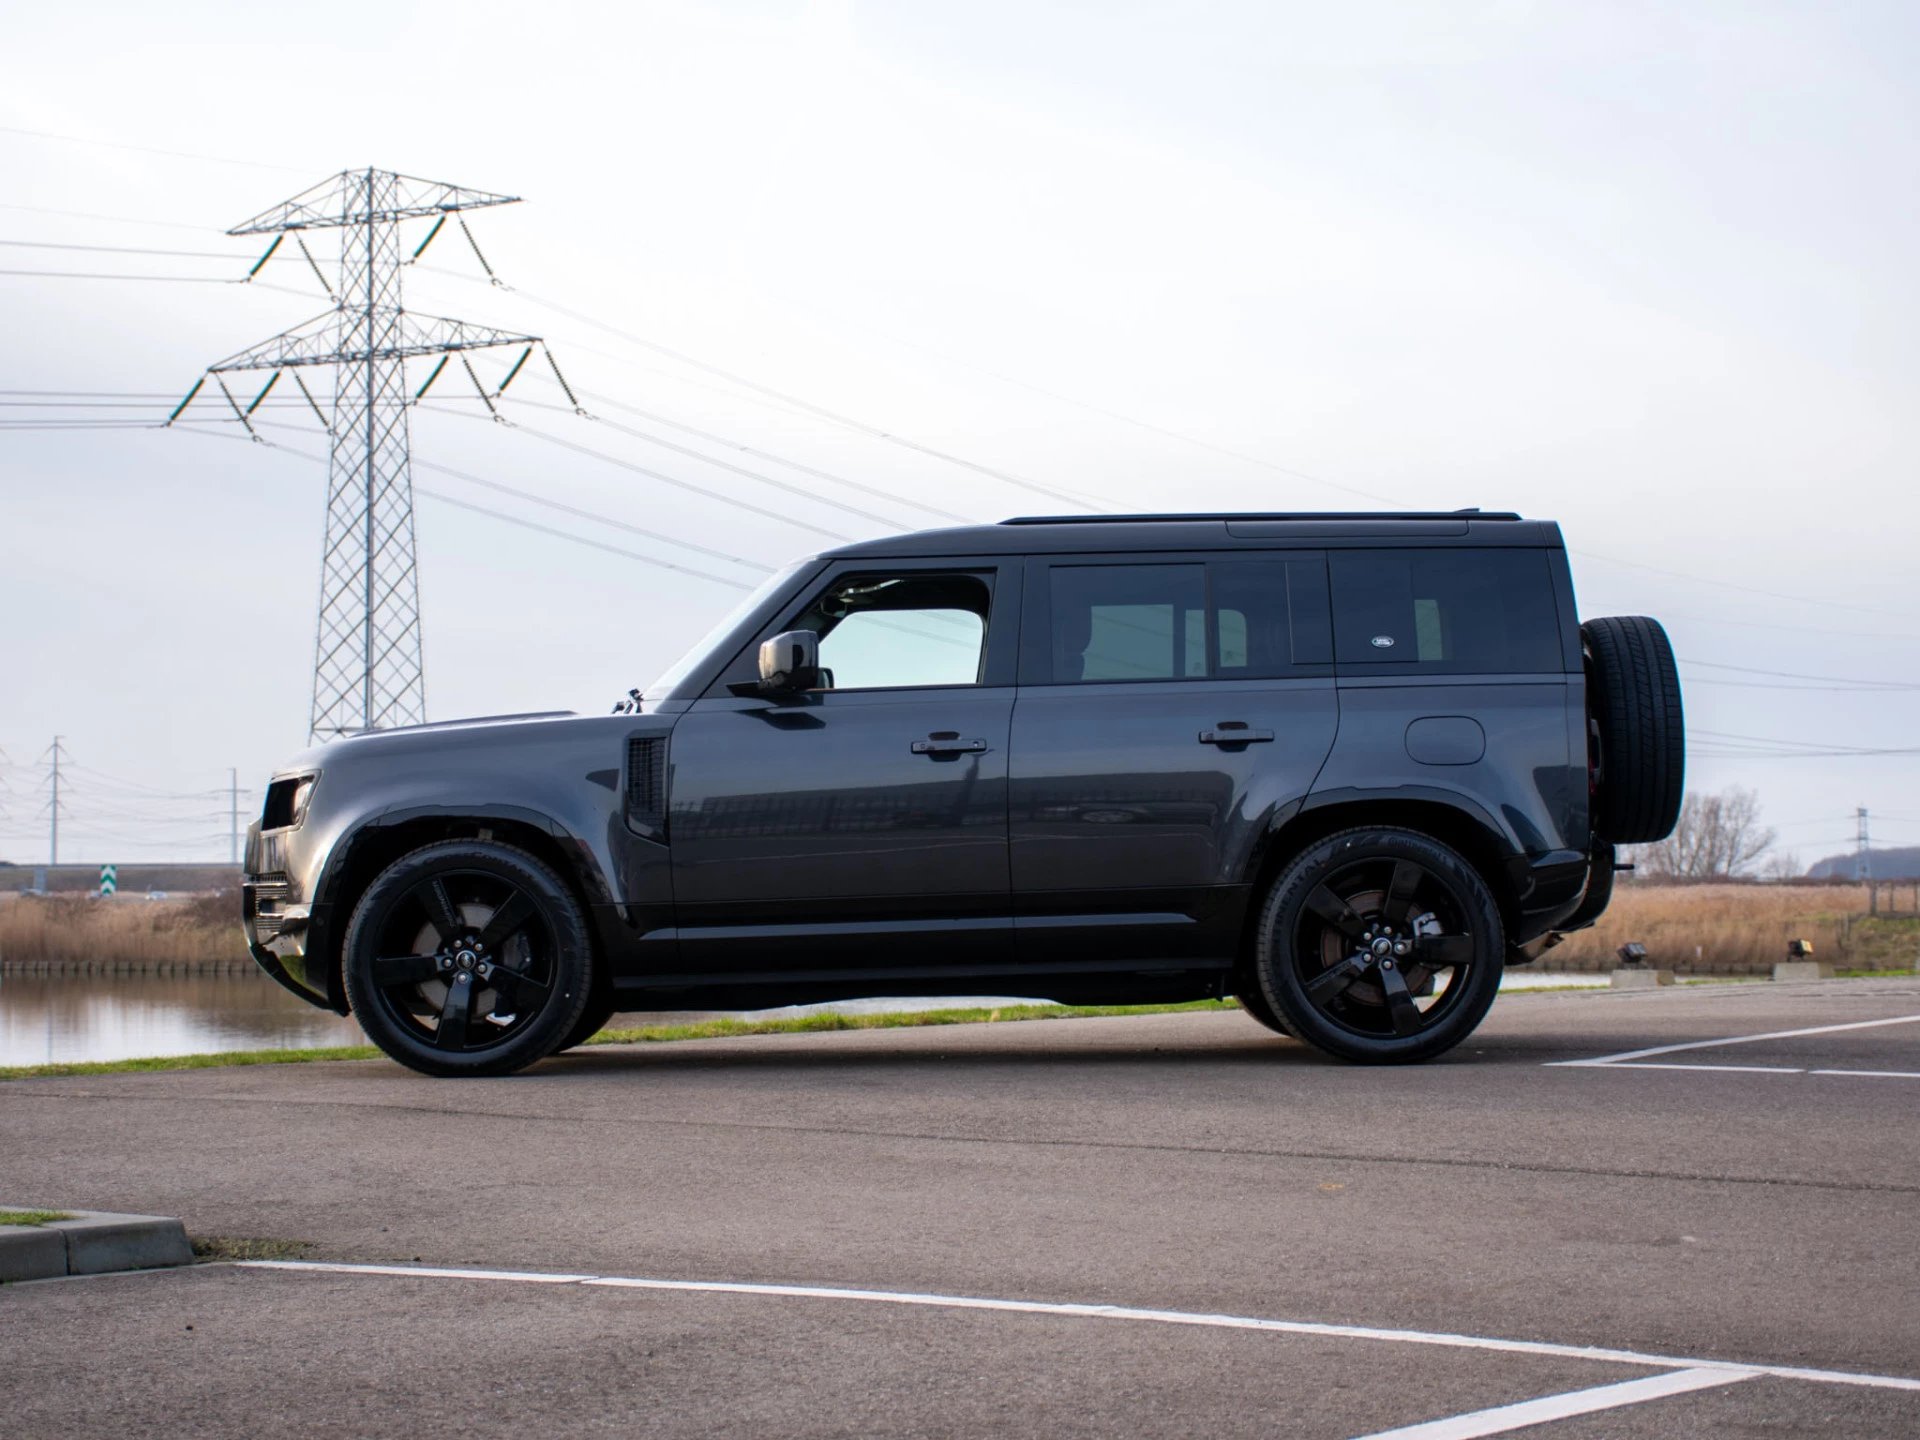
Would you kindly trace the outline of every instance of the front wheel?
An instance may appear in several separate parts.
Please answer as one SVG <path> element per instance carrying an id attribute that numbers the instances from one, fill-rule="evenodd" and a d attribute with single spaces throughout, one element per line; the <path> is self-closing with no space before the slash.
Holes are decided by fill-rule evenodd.
<path id="1" fill-rule="evenodd" d="M 592 991 L 592 948 L 580 905 L 560 879 L 534 856 L 495 841 L 457 840 L 432 844 L 395 861 L 372 882 L 353 912 L 346 936 L 343 975 L 350 1008 L 371 1040 L 392 1058 L 420 1072 L 437 1076 L 487 1076 L 514 1072 L 557 1050 L 578 1023 Z"/>
<path id="2" fill-rule="evenodd" d="M 1314 845 L 1281 871 L 1266 896 L 1256 935 L 1253 971 L 1263 996 L 1297 1037 L 1338 1058 L 1369 1063 L 1398 1063 L 1431 1059 L 1458 1044 L 1480 1024 L 1497 993 L 1505 950 L 1504 929 L 1496 901 L 1483 878 L 1465 858 L 1441 842 L 1415 831 L 1383 827 L 1344 831 Z"/>

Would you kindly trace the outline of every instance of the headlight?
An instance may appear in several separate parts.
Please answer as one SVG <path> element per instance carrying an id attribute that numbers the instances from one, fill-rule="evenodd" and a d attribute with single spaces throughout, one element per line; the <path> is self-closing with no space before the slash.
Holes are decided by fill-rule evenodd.
<path id="1" fill-rule="evenodd" d="M 298 827 L 304 820 L 319 775 L 314 774 L 272 781 L 268 788 L 261 823 L 263 830 L 288 829 Z"/>

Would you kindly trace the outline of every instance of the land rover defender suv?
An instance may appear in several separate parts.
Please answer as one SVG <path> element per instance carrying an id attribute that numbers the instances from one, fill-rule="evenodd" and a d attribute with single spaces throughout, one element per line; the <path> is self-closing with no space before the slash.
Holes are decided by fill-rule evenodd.
<path id="1" fill-rule="evenodd" d="M 360 733 L 303 753 L 275 775 L 247 844 L 242 920 L 257 963 L 296 995 L 357 1019 L 395 1060 L 431 1075 L 501 1075 L 584 1041 L 617 1010 L 747 1009 L 878 996 L 995 994 L 1121 1005 L 1235 996 L 1261 1024 L 1347 1061 L 1400 1062 L 1436 1057 L 1475 1030 L 1504 971 L 1599 916 L 1611 894 L 1617 845 L 1661 839 L 1677 817 L 1684 765 L 1679 681 L 1663 628 L 1645 617 L 1578 620 L 1566 553 L 1555 523 L 1473 511 L 1393 514 L 1206 514 L 1031 518 L 854 543 L 778 572 L 657 682 L 607 715 L 525 714 Z"/>

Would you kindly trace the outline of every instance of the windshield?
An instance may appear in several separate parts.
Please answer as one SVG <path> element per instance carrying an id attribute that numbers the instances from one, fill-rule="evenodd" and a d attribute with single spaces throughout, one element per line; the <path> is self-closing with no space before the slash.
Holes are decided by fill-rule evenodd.
<path id="1" fill-rule="evenodd" d="M 716 623 L 671 666 L 643 691 L 645 698 L 655 701 L 669 694 L 695 670 L 714 648 L 773 594 L 784 587 L 797 572 L 813 563 L 812 557 L 792 562 L 773 574 Z"/>

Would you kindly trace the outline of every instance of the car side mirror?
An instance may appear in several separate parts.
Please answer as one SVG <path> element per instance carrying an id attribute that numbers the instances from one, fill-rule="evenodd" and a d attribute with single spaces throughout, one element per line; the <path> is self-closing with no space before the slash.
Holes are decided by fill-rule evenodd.
<path id="1" fill-rule="evenodd" d="M 761 643 L 758 656 L 759 689 L 765 694 L 785 694 L 814 688 L 819 680 L 819 636 L 811 630 L 794 630 L 777 635 Z"/>

